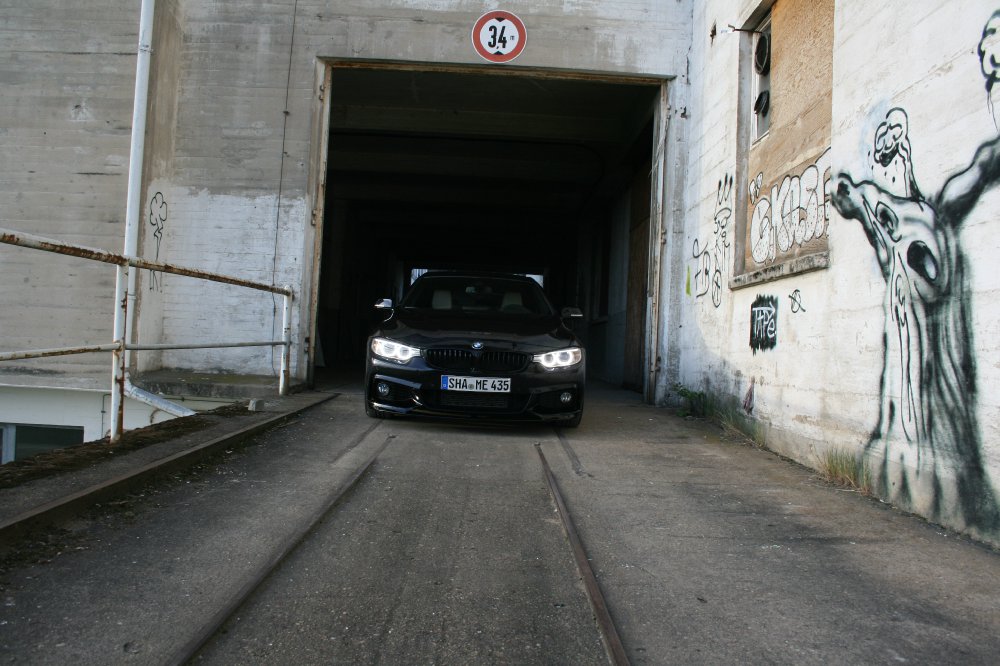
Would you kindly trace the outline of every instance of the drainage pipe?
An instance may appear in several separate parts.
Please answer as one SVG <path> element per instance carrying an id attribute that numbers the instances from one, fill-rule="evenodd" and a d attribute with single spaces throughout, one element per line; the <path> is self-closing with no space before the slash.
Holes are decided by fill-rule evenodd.
<path id="1" fill-rule="evenodd" d="M 137 254 L 139 230 L 139 203 L 142 175 L 147 109 L 154 9 L 154 0 L 141 0 L 140 18 L 131 140 L 125 226 L 124 255 L 133 257 Z M 118 265 L 116 277 L 114 327 L 114 342 L 123 346 L 126 340 L 128 304 L 129 294 L 135 291 L 135 272 L 127 265 Z M 123 430 L 124 410 L 126 355 L 123 348 L 114 353 L 112 375 L 113 385 L 112 396 L 111 443 L 117 442 Z"/>
<path id="2" fill-rule="evenodd" d="M 134 385 L 127 374 L 125 376 L 125 394 L 132 399 L 142 402 L 159 410 L 178 417 L 191 416 L 196 414 L 195 411 L 181 405 L 179 405 L 163 397 L 144 390 Z"/>

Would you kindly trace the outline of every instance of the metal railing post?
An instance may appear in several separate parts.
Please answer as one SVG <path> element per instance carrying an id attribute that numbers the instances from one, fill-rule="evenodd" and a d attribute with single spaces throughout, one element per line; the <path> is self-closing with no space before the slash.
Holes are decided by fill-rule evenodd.
<path id="1" fill-rule="evenodd" d="M 113 444 L 118 442 L 124 429 L 125 366 L 125 325 L 127 313 L 127 280 L 128 266 L 117 266 L 118 278 L 116 284 L 116 297 L 114 323 L 114 342 L 116 346 L 113 352 L 111 398 L 111 411 L 110 442 Z"/>
<path id="2" fill-rule="evenodd" d="M 281 366 L 279 384 L 279 395 L 287 395 L 290 375 L 291 333 L 291 305 L 292 297 L 290 293 L 285 293 L 283 296 L 282 335 L 283 345 L 281 359 Z M 284 288 L 290 291 L 290 286 L 286 285 Z"/>

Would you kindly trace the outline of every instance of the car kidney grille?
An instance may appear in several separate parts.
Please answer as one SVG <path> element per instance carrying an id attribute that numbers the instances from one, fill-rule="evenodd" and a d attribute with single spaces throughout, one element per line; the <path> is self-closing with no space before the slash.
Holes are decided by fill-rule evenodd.
<path id="1" fill-rule="evenodd" d="M 480 359 L 479 367 L 482 371 L 489 372 L 515 372 L 524 369 L 530 360 L 530 356 L 526 354 L 516 352 L 500 351 L 488 351 L 483 353 Z"/>
<path id="2" fill-rule="evenodd" d="M 524 369 L 530 361 L 530 354 L 508 351 L 486 351 L 479 353 L 461 349 L 428 349 L 424 354 L 427 363 L 436 369 L 455 372 L 471 372 L 477 370 L 483 372 L 516 372 Z"/>
<path id="3" fill-rule="evenodd" d="M 426 351 L 424 355 L 429 365 L 437 369 L 453 371 L 472 371 L 474 357 L 471 351 L 456 349 L 431 349 Z"/>

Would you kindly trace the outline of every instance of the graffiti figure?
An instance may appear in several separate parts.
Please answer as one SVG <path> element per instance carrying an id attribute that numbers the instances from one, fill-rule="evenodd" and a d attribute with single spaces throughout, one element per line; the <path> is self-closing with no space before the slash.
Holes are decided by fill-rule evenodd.
<path id="1" fill-rule="evenodd" d="M 159 260 L 160 249 L 168 208 L 164 197 L 161 192 L 157 192 L 150 201 L 148 219 L 150 224 L 154 229 L 153 233 L 156 244 L 155 260 Z M 150 291 L 162 291 L 161 279 L 159 273 L 150 270 Z"/>
<path id="2" fill-rule="evenodd" d="M 998 127 L 992 95 L 993 87 L 1000 79 L 1000 39 L 1000 10 L 994 12 L 984 27 L 983 33 L 977 49 L 980 61 L 981 70 L 986 80 L 987 104 L 995 125 L 1000 131 L 1000 125 Z"/>
<path id="3" fill-rule="evenodd" d="M 923 512 L 933 520 L 950 518 L 961 524 L 986 531 L 1000 529 L 1000 513 L 994 491 L 984 467 L 976 412 L 977 392 L 971 321 L 971 299 L 966 272 L 966 260 L 959 244 L 959 229 L 983 193 L 1000 182 L 1000 137 L 981 144 L 968 167 L 950 177 L 938 193 L 925 200 L 913 179 L 912 163 L 904 166 L 904 197 L 869 181 L 856 182 L 845 172 L 836 177 L 832 204 L 843 217 L 860 222 L 874 251 L 886 283 L 885 357 L 882 376 L 879 420 L 865 451 L 876 464 L 876 481 L 884 497 Z M 884 158 L 911 160 L 904 111 L 892 109 L 877 134 L 875 155 L 880 164 Z"/>
<path id="4" fill-rule="evenodd" d="M 886 120 L 879 125 L 875 134 L 873 158 L 885 171 L 886 178 L 894 184 L 893 193 L 905 198 L 918 200 L 923 198 L 917 185 L 913 170 L 908 132 L 908 117 L 905 111 L 899 108 L 894 108 L 887 113 Z"/>

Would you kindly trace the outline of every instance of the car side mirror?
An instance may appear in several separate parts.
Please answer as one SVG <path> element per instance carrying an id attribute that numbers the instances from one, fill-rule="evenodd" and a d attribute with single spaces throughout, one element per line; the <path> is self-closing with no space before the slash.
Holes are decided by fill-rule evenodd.
<path id="1" fill-rule="evenodd" d="M 386 298 L 380 300 L 375 303 L 374 308 L 381 310 L 391 309 L 394 307 L 392 299 Z"/>
<path id="2" fill-rule="evenodd" d="M 562 318 L 566 319 L 577 318 L 583 318 L 583 312 L 579 308 L 573 307 L 566 307 L 562 309 L 561 314 Z"/>

